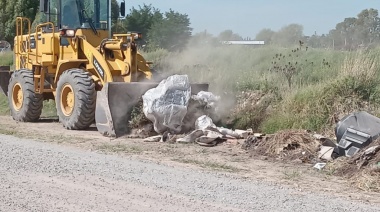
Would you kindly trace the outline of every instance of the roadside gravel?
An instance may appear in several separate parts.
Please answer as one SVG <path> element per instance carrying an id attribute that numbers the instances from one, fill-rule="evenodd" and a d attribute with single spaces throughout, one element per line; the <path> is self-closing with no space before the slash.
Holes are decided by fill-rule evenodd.
<path id="1" fill-rule="evenodd" d="M 378 211 L 379 206 L 356 202 L 325 195 L 302 192 L 273 184 L 260 182 L 256 180 L 241 179 L 224 173 L 210 172 L 202 170 L 171 166 L 112 155 L 107 155 L 59 145 L 18 138 L 4 135 L 0 135 L 0 211 L 134 211 L 294 211 Z"/>

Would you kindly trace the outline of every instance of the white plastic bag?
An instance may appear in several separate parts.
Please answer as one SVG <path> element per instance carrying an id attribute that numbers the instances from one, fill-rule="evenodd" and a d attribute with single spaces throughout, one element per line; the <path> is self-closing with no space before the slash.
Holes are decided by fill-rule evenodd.
<path id="1" fill-rule="evenodd" d="M 154 130 L 158 133 L 162 133 L 168 130 L 170 130 L 175 133 L 179 133 L 181 130 L 183 120 L 187 112 L 188 105 L 191 95 L 191 89 L 189 81 L 187 75 L 173 75 L 161 81 L 157 87 L 149 90 L 142 96 L 143 100 L 143 110 L 146 117 L 153 122 Z"/>
<path id="2" fill-rule="evenodd" d="M 212 119 L 206 115 L 204 115 L 200 116 L 196 121 L 195 124 L 195 128 L 197 129 L 204 130 L 208 128 L 216 128 L 216 125 L 214 124 Z"/>
<path id="3" fill-rule="evenodd" d="M 219 101 L 220 97 L 213 94 L 213 93 L 205 91 L 199 91 L 197 95 L 193 95 L 191 98 L 197 101 L 198 101 L 204 105 L 209 108 L 213 108 L 215 107 L 217 102 Z"/>

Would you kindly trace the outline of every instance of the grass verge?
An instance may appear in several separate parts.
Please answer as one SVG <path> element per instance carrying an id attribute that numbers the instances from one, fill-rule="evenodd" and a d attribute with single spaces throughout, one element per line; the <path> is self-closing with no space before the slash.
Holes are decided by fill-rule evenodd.
<path id="1" fill-rule="evenodd" d="M 204 168 L 208 168 L 216 170 L 221 170 L 231 172 L 237 172 L 242 170 L 238 168 L 233 166 L 216 162 L 199 160 L 191 159 L 180 158 L 180 159 L 173 159 L 173 161 L 174 161 L 187 164 L 191 164 L 199 166 Z"/>

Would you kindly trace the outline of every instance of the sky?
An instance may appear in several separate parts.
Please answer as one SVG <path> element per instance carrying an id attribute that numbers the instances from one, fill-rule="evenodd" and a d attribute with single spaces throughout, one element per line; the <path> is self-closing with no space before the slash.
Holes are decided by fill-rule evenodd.
<path id="1" fill-rule="evenodd" d="M 201 32 L 206 30 L 213 35 L 217 35 L 222 31 L 229 29 L 239 34 L 244 37 L 254 38 L 259 31 L 266 28 L 276 31 L 289 24 L 295 23 L 303 25 L 305 35 L 311 35 L 316 32 L 319 35 L 328 33 L 331 29 L 335 28 L 336 24 L 343 21 L 346 17 L 356 17 L 362 10 L 372 8 L 380 10 L 380 0 L 126 0 L 126 13 L 133 7 L 138 8 L 139 5 L 147 4 L 159 9 L 163 12 L 167 11 L 171 8 L 175 11 L 188 15 L 193 29 L 193 33 Z"/>

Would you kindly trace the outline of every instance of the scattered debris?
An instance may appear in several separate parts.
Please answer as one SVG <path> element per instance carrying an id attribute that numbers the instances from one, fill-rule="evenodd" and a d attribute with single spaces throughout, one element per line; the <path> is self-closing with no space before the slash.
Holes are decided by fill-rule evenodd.
<path id="1" fill-rule="evenodd" d="M 191 143 L 193 142 L 198 138 L 204 135 L 204 134 L 203 130 L 198 130 L 200 129 L 196 130 L 195 130 L 189 134 L 182 138 L 177 139 L 176 141 L 179 143 Z"/>
<path id="2" fill-rule="evenodd" d="M 214 124 L 212 119 L 206 115 L 204 115 L 200 117 L 196 120 L 195 125 L 195 129 L 198 129 L 203 130 L 211 128 L 215 129 L 217 128 L 215 124 Z"/>
<path id="3" fill-rule="evenodd" d="M 158 136 L 154 136 L 146 138 L 142 141 L 146 142 L 158 142 L 162 141 L 162 137 L 164 136 L 161 135 L 156 135 Z"/>
<path id="4" fill-rule="evenodd" d="M 326 165 L 326 163 L 316 163 L 313 168 L 315 168 L 319 170 L 322 170 Z"/>
<path id="5" fill-rule="evenodd" d="M 358 153 L 352 157 L 348 158 L 343 158 L 339 160 L 339 162 L 341 166 L 337 168 L 337 173 L 340 175 L 344 175 L 350 177 L 354 176 L 360 170 L 374 171 L 380 174 L 379 164 L 380 160 L 380 139 L 376 139 L 378 140 L 373 141 L 370 145 L 364 148 Z"/>
<path id="6" fill-rule="evenodd" d="M 195 123 L 195 130 L 189 134 L 181 138 L 178 138 L 176 141 L 180 143 L 190 143 L 195 142 L 203 146 L 215 146 L 220 140 L 220 142 L 224 141 L 228 139 L 232 139 L 247 138 L 253 132 L 250 130 L 233 130 L 221 127 L 216 127 L 211 118 L 206 115 L 203 115 L 198 118 Z"/>
<path id="7" fill-rule="evenodd" d="M 374 160 L 375 158 L 375 162 L 373 165 L 377 166 L 380 161 L 380 155 L 377 155 L 380 149 L 380 145 L 376 145 L 376 146 L 369 147 L 369 148 L 365 150 L 360 154 L 359 153 L 357 158 L 356 156 L 353 160 L 353 161 L 357 166 L 360 170 L 363 166 L 367 166 L 373 158 Z"/>
<path id="8" fill-rule="evenodd" d="M 199 102 L 199 104 L 206 107 L 207 108 L 216 108 L 217 106 L 217 104 L 220 99 L 220 97 L 213 94 L 214 93 L 204 91 L 200 91 L 197 95 L 192 95 L 192 99 Z"/>
<path id="9" fill-rule="evenodd" d="M 182 132 L 180 133 L 185 133 L 193 131 L 195 128 L 195 123 L 198 118 L 204 115 L 206 115 L 212 119 L 213 120 L 219 120 L 220 118 L 220 113 L 219 113 L 217 104 L 213 101 L 211 105 L 210 106 L 209 101 L 208 101 L 203 98 L 196 98 L 197 95 L 193 95 L 189 101 L 189 104 L 187 109 L 187 113 L 183 120 Z M 220 97 L 216 96 L 212 99 L 220 99 L 218 98 Z M 200 93 L 205 91 L 201 91 L 198 93 Z"/>
<path id="10" fill-rule="evenodd" d="M 374 140 L 380 136 L 380 119 L 366 112 L 362 111 L 348 115 L 338 122 L 336 128 L 336 135 L 338 143 L 338 154 L 341 156 L 353 157 L 357 153 L 363 148 L 367 146 Z"/>
<path id="11" fill-rule="evenodd" d="M 332 156 L 334 151 L 334 147 L 326 146 L 321 146 L 321 150 L 319 152 L 318 158 L 321 159 L 328 161 L 334 160 Z"/>
<path id="12" fill-rule="evenodd" d="M 259 133 L 254 133 L 253 135 L 258 138 L 263 138 L 261 137 L 265 136 L 265 134 Z M 248 129 L 248 131 L 252 131 L 252 129 Z"/>
<path id="13" fill-rule="evenodd" d="M 239 133 L 236 132 L 230 129 L 229 129 L 222 127 L 218 127 L 217 130 L 221 133 L 226 136 L 230 136 L 234 138 L 241 138 L 241 135 L 240 137 Z"/>
<path id="14" fill-rule="evenodd" d="M 238 136 L 238 138 L 242 138 L 244 139 L 248 138 L 249 135 L 253 133 L 253 131 L 251 129 L 247 130 L 243 130 L 235 129 L 235 132 Z"/>
<path id="15" fill-rule="evenodd" d="M 217 141 L 226 140 L 223 137 L 223 135 L 217 132 L 209 130 L 205 130 L 203 131 L 204 135 L 198 138 L 196 138 L 195 142 L 200 145 L 205 146 L 214 146 L 219 142 Z"/>

